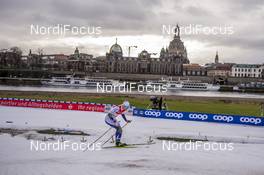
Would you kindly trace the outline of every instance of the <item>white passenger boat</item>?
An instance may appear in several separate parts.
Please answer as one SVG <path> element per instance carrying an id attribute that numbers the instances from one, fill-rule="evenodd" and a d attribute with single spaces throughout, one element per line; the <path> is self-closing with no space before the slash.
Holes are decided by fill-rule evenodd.
<path id="1" fill-rule="evenodd" d="M 152 81 L 147 81 L 148 86 L 149 85 L 158 86 L 156 85 L 162 86 L 166 86 L 168 90 L 190 90 L 207 91 L 216 91 L 220 89 L 220 85 L 215 85 L 207 83 L 205 83 L 197 81 L 193 81 L 188 79 L 189 80 L 181 80 L 179 77 L 179 79 L 175 81 L 170 77 L 166 79 L 164 78 L 160 79 L 162 80 Z"/>
<path id="2" fill-rule="evenodd" d="M 186 81 L 170 81 L 172 82 L 168 82 L 167 86 L 169 90 L 190 90 L 207 91 L 217 91 L 221 88 L 220 87 L 219 85 L 215 85 L 207 83 L 198 82 Z"/>
<path id="3" fill-rule="evenodd" d="M 146 85 L 156 86 L 160 86 L 167 85 L 167 81 L 162 79 L 163 80 L 150 80 L 146 81 Z"/>
<path id="4" fill-rule="evenodd" d="M 103 86 L 112 85 L 118 85 L 119 82 L 118 81 L 102 78 L 87 78 L 89 77 L 83 78 L 78 78 L 70 76 L 65 76 L 67 77 L 53 77 L 48 81 L 42 81 L 40 82 L 44 85 L 53 86 L 63 86 L 80 87 L 97 87 L 98 83 L 100 86 L 105 85 Z"/>

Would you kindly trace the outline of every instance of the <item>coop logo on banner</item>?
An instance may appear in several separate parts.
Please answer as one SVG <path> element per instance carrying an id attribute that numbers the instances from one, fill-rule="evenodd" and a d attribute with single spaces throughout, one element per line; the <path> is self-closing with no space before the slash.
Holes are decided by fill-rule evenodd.
<path id="1" fill-rule="evenodd" d="M 149 116 L 152 117 L 150 116 L 155 117 L 160 117 L 161 116 L 161 112 L 157 111 L 145 111 L 145 115 L 148 116 Z"/>
<path id="2" fill-rule="evenodd" d="M 165 115 L 167 118 L 179 118 L 177 119 L 183 118 L 183 113 L 171 112 L 166 112 Z"/>
<path id="3" fill-rule="evenodd" d="M 171 111 L 166 111 L 164 110 L 160 111 L 154 110 L 134 109 L 134 115 L 137 116 L 153 118 L 159 118 L 177 120 L 189 120 L 203 122 L 212 122 L 230 124 L 240 124 L 247 125 L 264 126 L 264 124 L 263 119 L 258 117 L 231 115 L 214 114 L 198 113 L 183 112 Z"/>
<path id="4" fill-rule="evenodd" d="M 257 125 L 257 124 L 261 123 L 262 120 L 259 118 L 244 117 L 240 117 L 240 122 L 244 123 L 248 123 Z"/>
<path id="5" fill-rule="evenodd" d="M 213 118 L 214 121 L 219 121 L 228 122 L 228 123 L 233 121 L 235 119 L 231 116 L 226 116 L 222 115 L 224 116 L 220 115 L 214 115 Z"/>
<path id="6" fill-rule="evenodd" d="M 208 118 L 209 117 L 205 114 L 195 114 L 191 113 L 193 114 L 189 114 L 189 118 L 191 119 L 200 120 L 207 120 Z"/>

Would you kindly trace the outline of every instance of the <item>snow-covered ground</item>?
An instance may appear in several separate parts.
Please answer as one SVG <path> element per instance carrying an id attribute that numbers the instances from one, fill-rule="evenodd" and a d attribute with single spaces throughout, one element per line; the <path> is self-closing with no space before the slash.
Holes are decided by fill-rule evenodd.
<path id="1" fill-rule="evenodd" d="M 124 128 L 123 141 L 129 143 L 141 143 L 146 141 L 150 136 L 155 139 L 156 144 L 140 146 L 133 148 L 121 148 L 103 149 L 95 151 L 74 151 L 70 149 L 63 151 L 40 151 L 30 150 L 31 146 L 32 140 L 25 138 L 26 134 L 22 134 L 12 137 L 8 134 L 0 134 L 0 174 L 20 174 L 24 175 L 35 174 L 67 174 L 90 175 L 105 174 L 109 175 L 130 174 L 189 174 L 213 175 L 217 174 L 264 175 L 264 127 L 257 127 L 196 122 L 142 118 L 129 116 L 134 121 Z M 53 128 L 61 128 L 81 130 L 92 135 L 85 137 L 90 143 L 109 128 L 104 122 L 104 113 L 87 112 L 79 111 L 67 111 L 0 106 L 0 128 L 34 129 Z M 206 138 L 209 140 L 208 144 L 214 143 L 225 144 L 221 141 L 229 142 L 233 144 L 233 150 L 227 150 L 209 151 L 204 149 L 190 150 L 192 151 L 178 149 L 172 150 L 164 149 L 164 142 L 154 138 L 163 136 L 168 137 L 193 138 L 201 139 Z M 81 143 L 82 136 L 74 136 L 64 135 L 64 140 Z M 35 138 L 41 139 L 44 135 L 38 134 Z M 109 137 L 109 135 L 101 139 L 100 143 Z M 53 136 L 58 140 L 62 136 Z M 5 121 L 11 121 L 14 123 L 8 123 Z M 115 131 L 111 130 L 110 135 Z M 166 140 L 166 144 L 170 143 Z"/>

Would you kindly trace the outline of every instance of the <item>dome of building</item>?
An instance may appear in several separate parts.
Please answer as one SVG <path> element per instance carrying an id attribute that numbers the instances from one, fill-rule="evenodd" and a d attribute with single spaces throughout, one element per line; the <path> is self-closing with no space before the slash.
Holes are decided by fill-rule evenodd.
<path id="1" fill-rule="evenodd" d="M 169 54 L 178 55 L 184 55 L 182 56 L 187 57 L 187 54 L 186 49 L 183 42 L 181 41 L 180 36 L 180 28 L 177 24 L 177 27 L 175 29 L 175 34 L 173 40 L 170 42 L 168 50 Z"/>
<path id="2" fill-rule="evenodd" d="M 185 52 L 185 48 L 183 43 L 182 41 L 178 39 L 175 39 L 171 41 L 169 45 L 169 53 L 183 53 Z"/>
<path id="3" fill-rule="evenodd" d="M 139 54 L 139 58 L 142 59 L 146 59 L 150 58 L 150 54 L 145 50 L 144 50 Z"/>
<path id="4" fill-rule="evenodd" d="M 110 53 L 117 52 L 118 53 L 122 53 L 122 49 L 120 45 L 116 44 L 112 45 L 110 49 Z"/>
<path id="5" fill-rule="evenodd" d="M 112 45 L 110 49 L 110 53 L 114 54 L 113 53 L 121 54 L 122 56 L 122 49 L 120 45 L 118 44 L 117 43 L 117 39 L 116 42 L 114 45 Z"/>
<path id="6" fill-rule="evenodd" d="M 146 57 L 146 55 L 147 57 L 149 53 L 145 50 L 143 50 L 140 54 L 140 56 Z"/>

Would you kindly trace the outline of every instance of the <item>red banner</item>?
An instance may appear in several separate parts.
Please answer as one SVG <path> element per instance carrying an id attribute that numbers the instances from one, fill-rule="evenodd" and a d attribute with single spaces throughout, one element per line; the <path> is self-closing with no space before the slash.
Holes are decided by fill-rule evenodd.
<path id="1" fill-rule="evenodd" d="M 70 102 L 52 101 L 42 100 L 26 99 L 22 99 L 4 98 L 0 98 L 0 105 L 5 106 L 27 107 L 38 108 L 54 109 L 67 110 L 71 110 L 90 111 L 101 112 L 105 112 L 105 105 L 103 104 L 88 103 L 76 102 Z"/>

